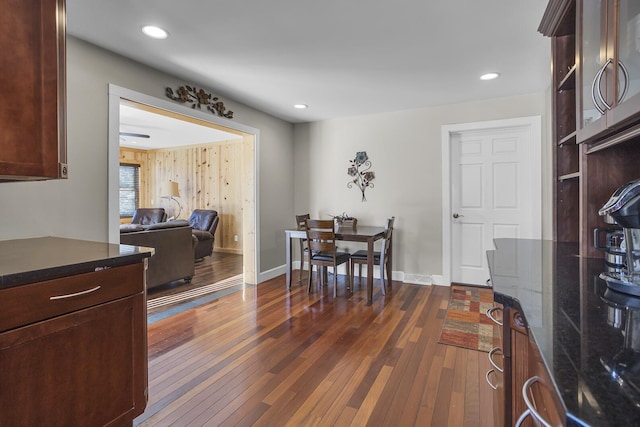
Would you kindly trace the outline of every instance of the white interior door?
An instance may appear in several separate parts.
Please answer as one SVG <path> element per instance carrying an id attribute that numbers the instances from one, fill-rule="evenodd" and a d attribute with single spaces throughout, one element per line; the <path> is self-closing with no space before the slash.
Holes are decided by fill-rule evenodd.
<path id="1" fill-rule="evenodd" d="M 494 249 L 493 240 L 497 238 L 541 238 L 541 182 L 540 128 L 539 117 L 536 123 L 522 124 L 517 119 L 494 122 L 487 122 L 448 133 L 450 158 L 449 165 L 450 178 L 448 215 L 443 220 L 449 222 L 449 235 L 443 235 L 444 239 L 450 238 L 450 275 L 452 283 L 485 284 L 489 276 L 486 251 Z"/>

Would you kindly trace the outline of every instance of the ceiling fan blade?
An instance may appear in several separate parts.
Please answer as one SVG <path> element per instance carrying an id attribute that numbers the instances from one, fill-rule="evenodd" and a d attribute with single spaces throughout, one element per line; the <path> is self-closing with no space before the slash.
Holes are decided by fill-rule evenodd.
<path id="1" fill-rule="evenodd" d="M 150 135 L 137 133 L 125 132 L 119 132 L 119 135 L 122 136 L 134 137 L 141 138 L 150 138 Z"/>

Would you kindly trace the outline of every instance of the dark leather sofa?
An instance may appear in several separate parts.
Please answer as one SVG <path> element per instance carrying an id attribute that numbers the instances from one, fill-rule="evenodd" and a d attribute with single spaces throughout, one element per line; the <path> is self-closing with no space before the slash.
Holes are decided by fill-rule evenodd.
<path id="1" fill-rule="evenodd" d="M 212 255 L 216 230 L 219 222 L 218 212 L 214 210 L 195 209 L 192 213 L 189 219 L 189 223 L 192 229 L 192 233 L 195 238 L 197 238 L 197 243 L 195 249 L 195 259 L 200 259 Z"/>
<path id="2" fill-rule="evenodd" d="M 186 283 L 190 282 L 194 274 L 194 253 L 197 240 L 192 234 L 192 229 L 185 219 L 144 225 L 138 224 L 126 224 L 120 227 L 120 243 L 137 246 L 151 247 L 155 249 L 155 253 L 149 260 L 147 274 L 147 289 L 152 288 L 159 285 L 173 281 L 183 279 Z"/>

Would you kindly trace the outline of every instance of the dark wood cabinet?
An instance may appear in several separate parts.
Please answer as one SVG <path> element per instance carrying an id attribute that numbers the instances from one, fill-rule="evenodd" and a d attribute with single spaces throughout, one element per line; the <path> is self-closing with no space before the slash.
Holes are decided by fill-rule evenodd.
<path id="1" fill-rule="evenodd" d="M 504 320 L 496 331 L 501 336 L 502 370 L 500 374 L 500 386 L 493 387 L 498 394 L 494 400 L 495 416 L 494 421 L 497 426 L 515 426 L 520 420 L 522 427 L 538 425 L 543 421 L 554 426 L 563 425 L 563 420 L 565 416 L 561 402 L 553 390 L 553 386 L 536 345 L 531 338 L 520 312 L 512 307 L 505 307 L 502 311 Z M 489 372 L 486 379 L 489 380 Z"/>
<path id="2" fill-rule="evenodd" d="M 0 181 L 67 178 L 66 141 L 66 65 L 65 46 L 66 16 L 64 0 L 3 0 L 0 4 L 0 46 L 4 53 L 0 59 L 0 91 L 2 98 L 0 105 Z"/>
<path id="3" fill-rule="evenodd" d="M 552 137 L 554 165 L 554 241 L 579 243 L 580 255 L 591 257 L 603 257 L 602 251 L 596 250 L 593 239 L 593 229 L 607 226 L 597 212 L 618 187 L 629 181 L 640 178 L 640 171 L 637 165 L 640 160 L 640 4 L 631 0 L 550 0 L 539 28 L 541 33 L 552 38 Z"/>
<path id="4" fill-rule="evenodd" d="M 502 331 L 503 319 L 502 320 L 503 309 L 501 305 L 495 304 L 493 308 L 486 314 L 495 324 L 493 330 L 493 342 L 494 346 L 488 355 L 490 364 L 493 366 L 485 375 L 486 381 L 493 390 L 494 395 L 493 402 L 493 419 L 495 427 L 504 427 L 506 420 L 505 416 L 506 410 L 504 395 L 505 395 L 505 374 L 504 372 L 506 368 L 503 348 L 504 346 L 502 335 Z"/>
<path id="5" fill-rule="evenodd" d="M 3 390 L 0 402 L 0 426 L 68 425 L 117 426 L 131 425 L 133 419 L 144 411 L 147 399 L 147 357 L 145 293 L 144 288 L 144 263 L 131 265 L 0 290 L 0 299 L 7 308 L 0 316 L 0 384 Z"/>
<path id="6" fill-rule="evenodd" d="M 634 0 L 579 0 L 577 4 L 577 17 L 579 40 L 579 64 L 581 88 L 578 141 L 598 143 L 610 134 L 619 132 L 640 123 L 640 3 Z"/>

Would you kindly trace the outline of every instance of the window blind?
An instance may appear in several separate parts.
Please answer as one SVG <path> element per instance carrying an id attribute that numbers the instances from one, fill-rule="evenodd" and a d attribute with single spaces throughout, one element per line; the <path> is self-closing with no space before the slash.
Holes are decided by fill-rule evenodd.
<path id="1" fill-rule="evenodd" d="M 119 193 L 119 204 L 120 218 L 125 218 L 132 217 L 135 211 L 139 206 L 139 172 L 140 166 L 133 164 L 120 164 L 119 173 L 119 180 L 120 184 Z"/>

